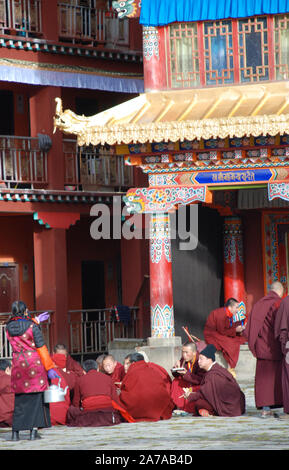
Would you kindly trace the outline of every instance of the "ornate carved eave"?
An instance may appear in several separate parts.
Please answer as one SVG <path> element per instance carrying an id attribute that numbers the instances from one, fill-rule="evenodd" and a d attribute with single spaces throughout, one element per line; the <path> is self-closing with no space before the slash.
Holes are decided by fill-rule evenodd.
<path id="1" fill-rule="evenodd" d="M 66 133 L 77 135 L 79 145 L 100 144 L 118 145 L 133 143 L 190 141 L 195 140 L 215 138 L 237 137 L 284 134 L 289 132 L 289 82 L 275 82 L 271 83 L 224 87 L 218 87 L 173 91 L 168 91 L 144 93 L 133 99 L 91 117 L 79 116 L 69 110 L 63 111 L 61 100 L 57 99 L 56 117 L 54 121 L 55 127 Z"/>

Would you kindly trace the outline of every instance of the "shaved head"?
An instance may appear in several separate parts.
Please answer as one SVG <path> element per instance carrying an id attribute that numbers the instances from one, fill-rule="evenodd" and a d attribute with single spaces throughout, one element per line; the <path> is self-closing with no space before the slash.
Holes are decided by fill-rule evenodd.
<path id="1" fill-rule="evenodd" d="M 281 297 L 283 296 L 284 292 L 284 288 L 281 282 L 277 281 L 274 281 L 271 286 L 270 289 L 272 291 L 273 291 Z"/>

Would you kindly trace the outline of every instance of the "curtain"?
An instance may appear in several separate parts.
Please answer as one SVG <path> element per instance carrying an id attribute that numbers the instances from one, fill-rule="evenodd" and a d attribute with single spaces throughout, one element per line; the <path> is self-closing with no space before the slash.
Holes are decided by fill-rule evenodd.
<path id="1" fill-rule="evenodd" d="M 140 23 L 146 26 L 162 26 L 174 22 L 184 22 L 214 20 L 219 19 L 248 17 L 257 15 L 285 13 L 289 12 L 289 0 L 142 0 L 140 19 Z"/>

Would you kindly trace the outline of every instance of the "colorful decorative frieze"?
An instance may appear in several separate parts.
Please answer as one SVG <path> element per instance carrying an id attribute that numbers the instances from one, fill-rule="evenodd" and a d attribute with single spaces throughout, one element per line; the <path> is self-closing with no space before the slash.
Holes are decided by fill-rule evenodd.
<path id="1" fill-rule="evenodd" d="M 201 151 L 203 152 L 213 150 L 213 149 L 222 151 L 241 149 L 248 150 L 248 146 L 253 149 L 256 147 L 266 147 L 273 148 L 278 146 L 283 147 L 289 145 L 289 135 L 285 134 L 283 135 L 267 136 L 235 138 L 215 139 L 210 139 L 206 140 L 202 139 L 190 141 L 186 141 L 188 140 L 173 142 L 149 143 L 139 144 L 117 145 L 116 150 L 118 154 L 124 155 L 145 154 L 149 154 L 165 152 L 190 151 Z"/>
<path id="2" fill-rule="evenodd" d="M 173 302 L 172 279 L 171 239 L 170 228 L 170 217 L 168 213 L 158 213 L 150 215 L 150 290 L 151 312 L 151 331 L 152 337 L 167 338 L 174 336 L 174 315 Z"/>
<path id="3" fill-rule="evenodd" d="M 158 304 L 151 308 L 151 320 L 152 324 L 151 327 L 151 331 L 152 337 L 163 338 L 170 338 L 175 336 L 174 321 L 174 311 L 173 306 L 167 305 L 162 307 Z"/>
<path id="4" fill-rule="evenodd" d="M 224 293 L 225 299 L 234 298 L 239 301 L 245 301 L 244 265 L 243 252 L 243 244 L 242 221 L 240 217 L 226 217 L 224 223 L 223 235 L 224 257 Z"/>
<path id="5" fill-rule="evenodd" d="M 243 246 L 242 231 L 241 220 L 233 217 L 232 219 L 225 219 L 224 230 L 224 260 L 226 264 L 232 263 L 236 263 L 238 261 L 243 264 Z"/>
<path id="6" fill-rule="evenodd" d="M 144 26 L 143 29 L 143 54 L 144 60 L 149 61 L 154 57 L 159 60 L 160 55 L 159 54 L 159 36 L 158 29 L 153 27 L 148 27 Z"/>
<path id="7" fill-rule="evenodd" d="M 268 197 L 269 201 L 271 201 L 276 198 L 279 198 L 284 200 L 289 201 L 289 183 L 283 182 L 281 183 L 274 183 L 268 184 Z"/>
<path id="8" fill-rule="evenodd" d="M 156 215 L 152 215 L 150 223 L 150 257 L 151 263 L 154 263 L 158 264 L 161 260 L 163 255 L 166 258 L 167 262 L 171 262 L 171 251 L 170 228 L 170 221 L 169 214 L 160 214 Z"/>
<path id="9" fill-rule="evenodd" d="M 205 186 L 193 186 L 185 187 L 181 187 L 166 187 L 162 188 L 158 187 L 140 188 L 134 188 L 129 190 L 123 199 L 127 207 L 128 212 L 133 213 L 149 213 L 173 211 L 177 205 L 187 205 L 197 201 L 204 202 L 212 202 L 212 196 Z"/>
<path id="10" fill-rule="evenodd" d="M 146 174 L 168 171 L 172 172 L 181 171 L 195 170 L 199 169 L 203 171 L 208 170 L 220 170 L 249 168 L 265 168 L 284 167 L 289 166 L 289 147 L 277 147 L 273 148 L 236 149 L 201 152 L 180 152 L 172 151 L 158 154 L 134 155 L 125 156 L 125 163 L 129 166 L 139 166 Z"/>
<path id="11" fill-rule="evenodd" d="M 182 172 L 168 173 L 168 168 L 165 173 L 149 174 L 149 184 L 152 186 L 163 186 L 200 185 L 236 184 L 261 183 L 268 183 L 268 182 L 289 180 L 289 168 L 262 168 L 258 169 L 245 169 L 243 170 L 235 169 L 223 171 L 221 169 L 217 171 Z"/>

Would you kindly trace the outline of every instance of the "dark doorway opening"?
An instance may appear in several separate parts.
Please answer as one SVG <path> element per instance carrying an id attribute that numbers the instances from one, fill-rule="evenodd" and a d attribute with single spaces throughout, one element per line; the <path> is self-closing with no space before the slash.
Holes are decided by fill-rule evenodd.
<path id="1" fill-rule="evenodd" d="M 95 309 L 105 309 L 105 277 L 104 262 L 91 260 L 92 261 L 82 261 L 82 307 L 84 310 Z"/>
<path id="2" fill-rule="evenodd" d="M 2 112 L 0 114 L 0 135 L 14 135 L 14 101 L 13 92 L 6 90 L 0 90 L 0 99 Z"/>

